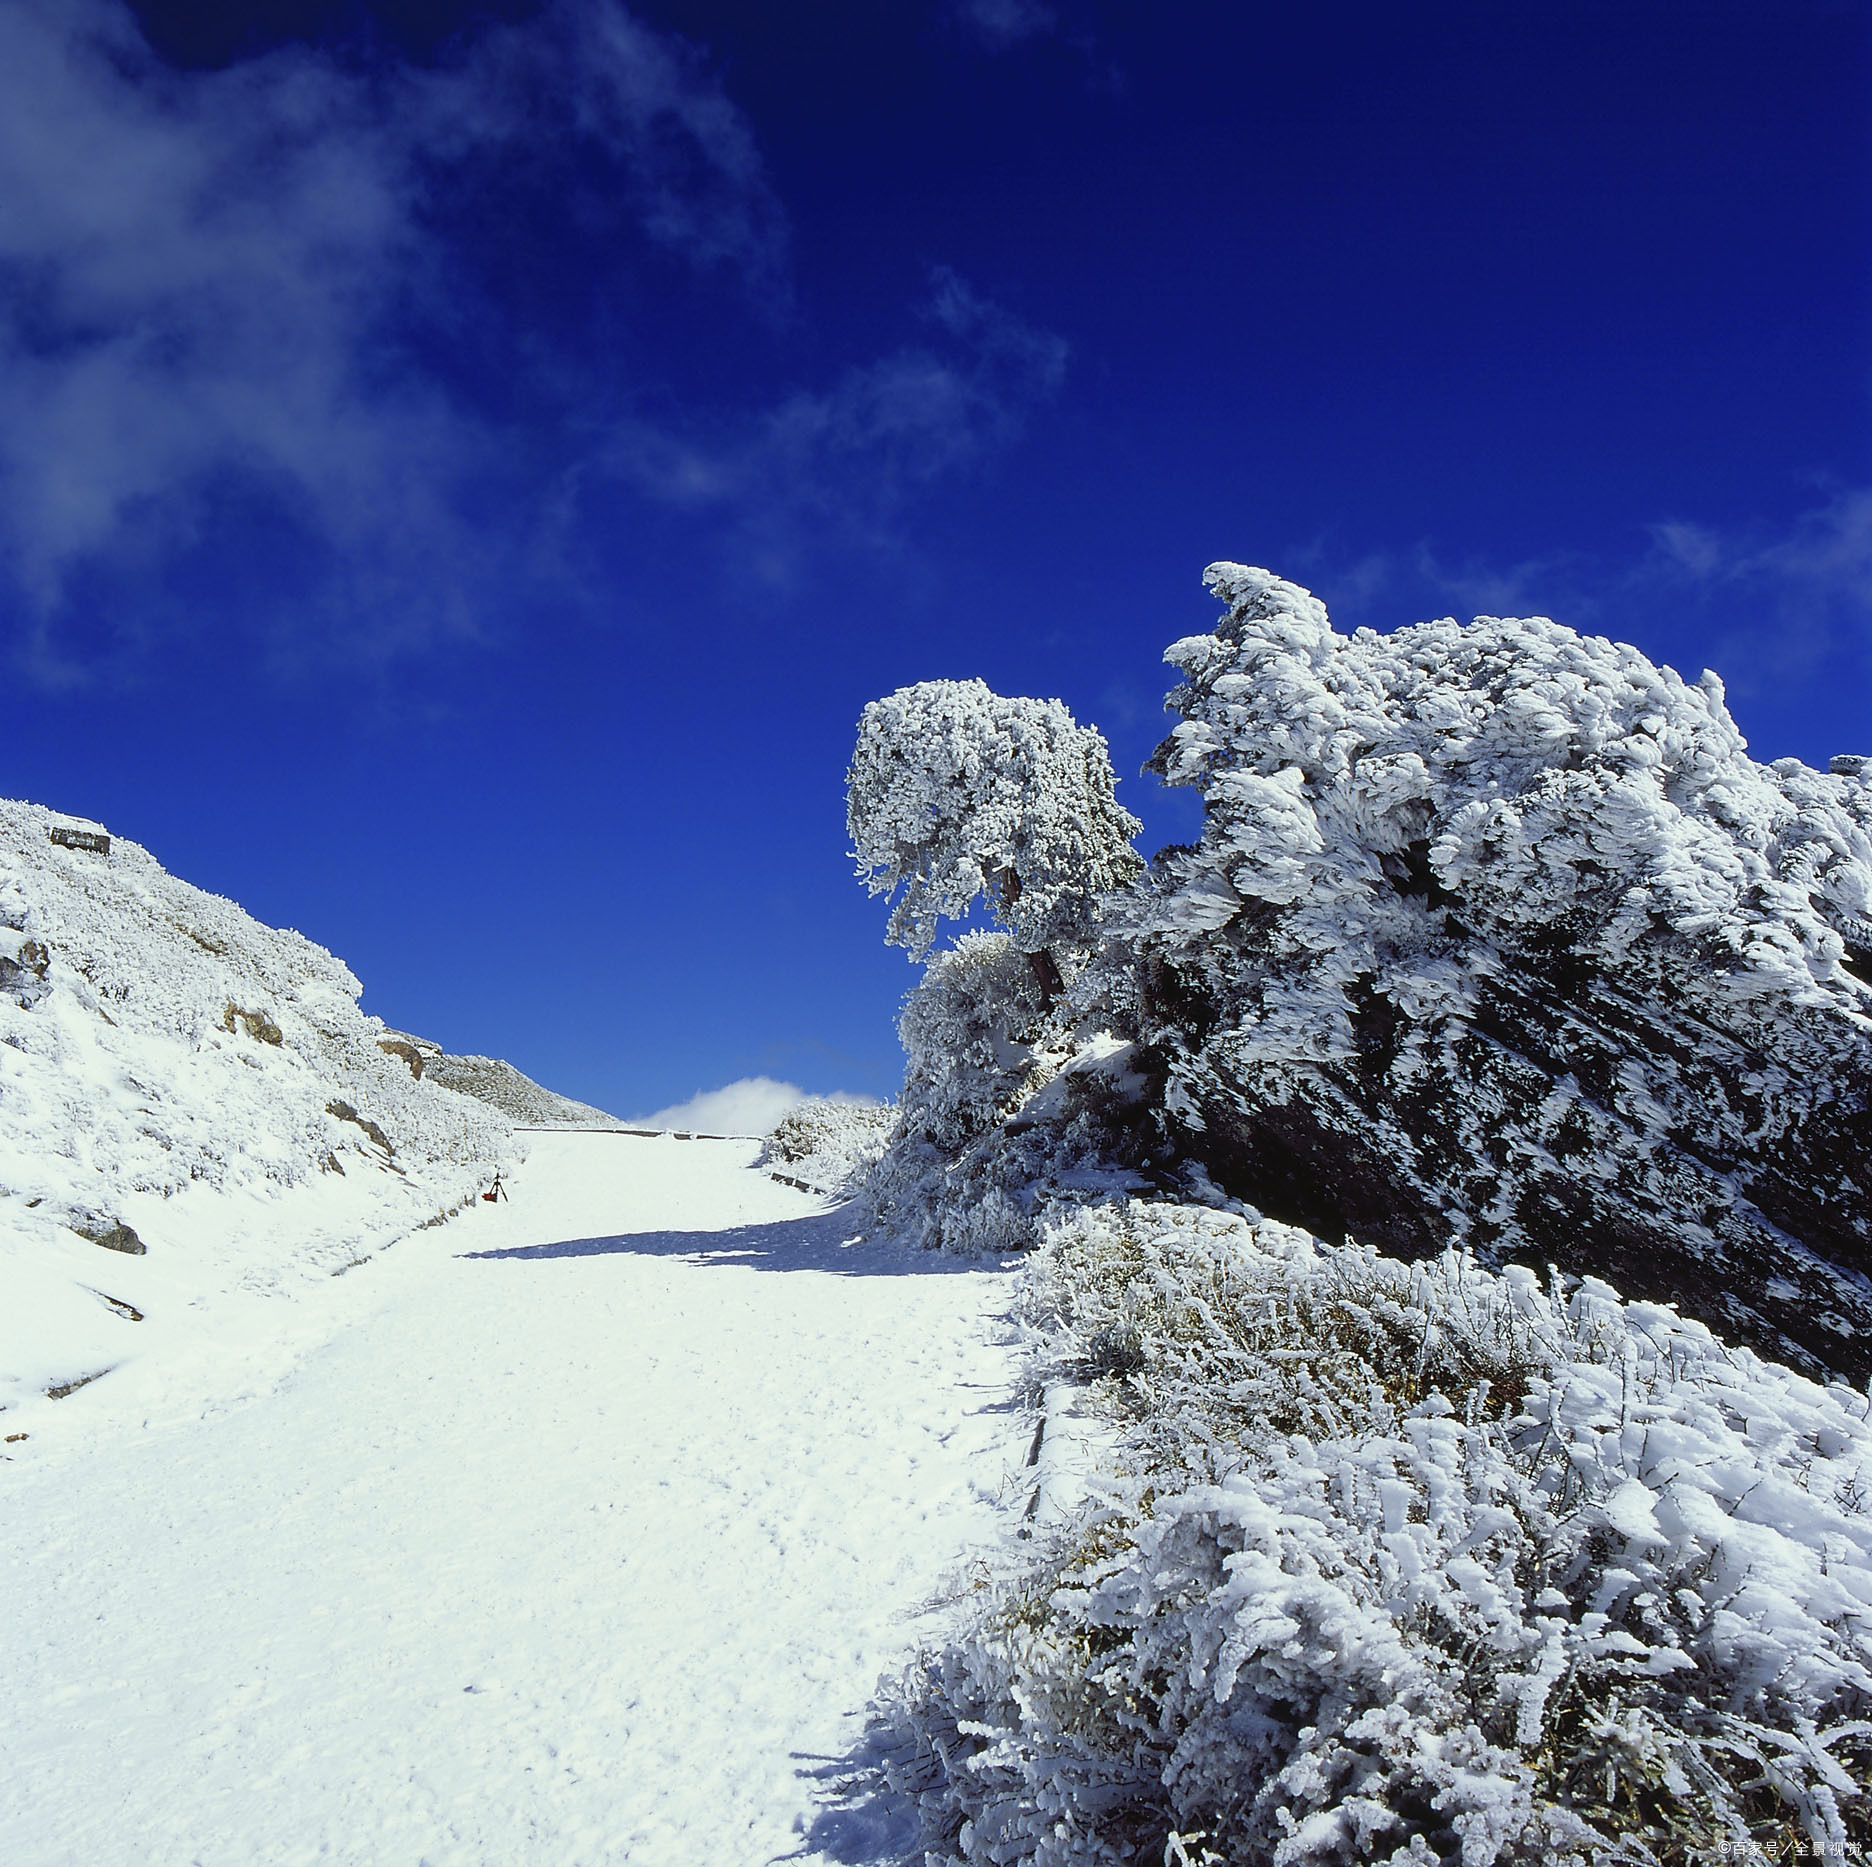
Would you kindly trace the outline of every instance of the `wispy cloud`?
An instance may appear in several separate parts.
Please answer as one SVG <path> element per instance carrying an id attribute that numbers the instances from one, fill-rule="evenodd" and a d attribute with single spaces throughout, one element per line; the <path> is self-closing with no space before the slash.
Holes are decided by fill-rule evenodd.
<path id="1" fill-rule="evenodd" d="M 971 34 L 992 50 L 999 51 L 1055 31 L 1060 23 L 1056 9 L 1042 0 L 954 0 L 952 16 Z"/>
<path id="2" fill-rule="evenodd" d="M 1587 631 L 1647 640 L 1655 653 L 1692 653 L 1715 667 L 1738 697 L 1824 677 L 1821 671 L 1835 665 L 1845 678 L 1861 678 L 1872 655 L 1872 487 L 1842 487 L 1788 521 L 1724 526 L 1680 518 L 1655 521 L 1646 528 L 1648 543 L 1625 557 L 1561 549 L 1518 560 L 1453 559 L 1429 545 L 1351 558 L 1323 538 L 1292 554 L 1296 573 L 1314 581 L 1341 624 L 1388 626 L 1429 613 L 1546 615 Z"/>
<path id="3" fill-rule="evenodd" d="M 1647 526 L 1648 548 L 1624 559 L 1563 548 L 1518 560 L 1498 561 L 1475 555 L 1452 559 L 1427 541 L 1408 551 L 1379 551 L 1349 560 L 1330 537 L 1316 539 L 1292 555 L 1297 568 L 1332 585 L 1342 605 L 1355 610 L 1433 595 L 1476 613 L 1593 615 L 1634 592 L 1738 593 L 1766 603 L 1777 617 L 1804 630 L 1853 632 L 1872 639 L 1872 488 L 1842 488 L 1786 522 L 1723 527 L 1686 519 L 1659 520 Z"/>
<path id="4" fill-rule="evenodd" d="M 1077 0 L 945 0 L 943 12 L 949 24 L 981 51 L 997 57 L 1048 44 L 1075 56 L 1089 94 L 1109 98 L 1121 97 L 1128 88 L 1125 74 L 1103 48 L 1089 16 L 1091 11 Z"/>
<path id="5" fill-rule="evenodd" d="M 1653 551 L 1645 575 L 1710 588 L 1740 588 L 1764 598 L 1782 619 L 1813 630 L 1840 625 L 1872 638 L 1872 487 L 1839 489 L 1827 502 L 1798 516 L 1792 525 L 1777 532 L 1760 526 L 1733 533 L 1677 519 L 1652 526 Z"/>
<path id="6" fill-rule="evenodd" d="M 1673 519 L 1652 527 L 1652 550 L 1631 578 L 1633 593 L 1644 601 L 1695 604 L 1711 625 L 1711 660 L 1739 696 L 1817 678 L 1830 666 L 1844 680 L 1863 684 L 1872 667 L 1872 487 L 1844 487 L 1785 526 L 1721 528 Z"/>
<path id="7" fill-rule="evenodd" d="M 1442 559 L 1426 545 L 1415 553 L 1415 571 L 1422 585 L 1473 614 L 1505 616 L 1552 613 L 1556 608 L 1566 610 L 1567 619 L 1581 625 L 1586 611 L 1596 606 L 1580 587 L 1582 565 L 1577 553 L 1555 552 L 1504 564 L 1492 564 L 1473 556 L 1452 563 Z"/>
<path id="8" fill-rule="evenodd" d="M 844 372 L 828 388 L 795 392 L 765 411 L 703 427 L 634 425 L 617 436 L 612 464 L 641 491 L 665 503 L 700 510 L 715 508 L 777 548 L 808 522 L 885 537 L 903 504 L 916 490 L 1012 441 L 1033 412 L 1059 391 L 1069 350 L 1061 336 L 1035 328 L 983 297 L 948 268 L 936 268 L 920 319 L 927 336 Z"/>
<path id="9" fill-rule="evenodd" d="M 73 671 L 62 616 L 75 581 L 103 566 L 155 566 L 210 532 L 229 505 L 258 506 L 328 551 L 344 577 L 305 601 L 331 615 L 367 605 L 373 639 L 472 626 L 471 589 L 486 549 L 463 511 L 477 478 L 503 470 L 499 432 L 425 357 L 425 337 L 459 316 L 463 278 L 441 229 L 447 197 L 523 148 L 532 160 L 596 152 L 618 177 L 624 208 L 647 241 L 769 293 L 784 287 L 786 231 L 749 128 L 689 48 L 649 31 L 608 0 L 555 4 L 525 28 L 487 31 L 440 69 L 359 70 L 304 50 L 282 51 L 217 72 L 176 72 L 152 55 L 121 0 L 15 0 L 0 11 L 0 548 L 29 660 L 48 678 Z"/>

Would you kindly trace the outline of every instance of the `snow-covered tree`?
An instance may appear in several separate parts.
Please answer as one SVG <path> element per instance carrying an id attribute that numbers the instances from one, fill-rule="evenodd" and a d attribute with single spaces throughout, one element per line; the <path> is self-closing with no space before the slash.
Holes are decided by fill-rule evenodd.
<path id="1" fill-rule="evenodd" d="M 1636 650 L 1538 617 L 1425 621 L 1389 634 L 1335 632 L 1316 597 L 1266 571 L 1224 562 L 1207 574 L 1227 613 L 1166 653 L 1187 678 L 1169 698 L 1182 719 L 1152 762 L 1169 782 L 1203 790 L 1205 827 L 1194 847 L 1166 852 L 1107 930 L 1134 950 L 1135 1035 L 1169 1065 L 1164 1104 L 1223 1188 L 1329 1237 L 1343 1232 L 1412 1258 L 1458 1241 L 1485 1256 L 1607 1277 L 1628 1294 L 1676 1302 L 1764 1352 L 1863 1380 L 1872 1367 L 1872 1178 L 1865 1141 L 1872 1115 L 1872 786 L 1861 758 L 1836 759 L 1832 772 L 1751 760 L 1714 674 L 1691 683 Z"/>
<path id="2" fill-rule="evenodd" d="M 891 938 L 926 952 L 937 920 L 986 896 L 1008 933 L 970 934 L 932 961 L 900 1025 L 909 1063 L 898 1129 L 858 1191 L 872 1223 L 930 1247 L 969 1252 L 1038 1247 L 1015 1312 L 1034 1346 L 1025 1386 L 1040 1404 L 1023 1541 L 884 1701 L 898 1730 L 887 1771 L 921 1809 L 924 1858 L 943 1867 L 1086 1867 L 1123 1860 L 1199 1867 L 1356 1867 L 1377 1861 L 1511 1867 L 1859 1855 L 1872 1846 L 1872 1434 L 1863 1382 L 1872 1365 L 1872 759 L 1753 762 L 1712 675 L 1690 684 L 1631 649 L 1531 617 L 1337 634 L 1311 594 L 1262 570 L 1223 563 L 1208 576 L 1227 613 L 1171 650 L 1180 722 L 1153 767 L 1204 794 L 1203 833 L 1131 882 L 1122 842 L 1056 833 L 1066 715 L 948 683 L 907 690 L 869 710 L 852 776 L 852 837 L 874 892 L 900 889 Z M 1071 961 L 1060 992 L 1027 963 L 1047 940 Z"/>
<path id="3" fill-rule="evenodd" d="M 1078 725 L 1061 702 L 998 696 L 980 681 L 924 681 L 866 706 L 848 778 L 848 826 L 860 874 L 873 894 L 896 895 L 886 939 L 920 957 L 930 950 L 941 918 L 962 918 L 981 897 L 1025 954 L 1049 1001 L 1060 988 L 1057 950 L 1086 943 L 1095 922 L 1097 897 L 1131 882 L 1143 867 L 1129 842 L 1142 826 L 1116 803 L 1109 751 L 1097 729 Z"/>

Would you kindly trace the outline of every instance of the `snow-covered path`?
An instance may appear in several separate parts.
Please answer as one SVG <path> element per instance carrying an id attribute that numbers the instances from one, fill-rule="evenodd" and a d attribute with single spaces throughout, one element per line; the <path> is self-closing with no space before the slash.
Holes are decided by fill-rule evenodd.
<path id="1" fill-rule="evenodd" d="M 837 1217 L 748 1169 L 752 1144 L 540 1135 L 507 1204 L 416 1236 L 334 1285 L 327 1337 L 247 1354 L 248 1389 L 187 1415 L 102 1383 L 73 1396 L 0 1477 L 0 1858 L 19 1867 L 275 1863 L 627 1863 L 751 1867 L 776 1859 L 871 1859 L 874 1848 L 822 1809 L 824 1766 L 852 1750 L 876 1676 L 915 1644 L 917 1612 L 1005 1522 L 992 1500 L 1021 1461 L 1001 1276 L 842 1243 Z"/>

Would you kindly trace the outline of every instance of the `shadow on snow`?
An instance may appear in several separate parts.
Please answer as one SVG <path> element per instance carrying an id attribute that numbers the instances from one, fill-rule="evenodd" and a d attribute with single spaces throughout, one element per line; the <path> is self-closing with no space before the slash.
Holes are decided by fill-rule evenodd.
<path id="1" fill-rule="evenodd" d="M 853 1239 L 848 1216 L 836 1211 L 713 1231 L 655 1231 L 571 1239 L 549 1243 L 461 1253 L 462 1258 L 531 1261 L 613 1256 L 674 1257 L 703 1266 L 779 1271 L 816 1271 L 849 1276 L 963 1275 L 1001 1272 L 1012 1260 L 994 1258 L 967 1260 L 894 1242 Z M 863 1736 L 846 1757 L 794 1755 L 802 1776 L 813 1784 L 817 1808 L 796 1850 L 775 1858 L 772 1867 L 788 1862 L 838 1863 L 842 1867 L 909 1867 L 922 1861 L 923 1838 L 915 1798 L 888 1782 L 887 1763 L 909 1764 L 903 1742 L 874 1713 Z M 1015 1411 L 1022 1403 L 1010 1395 L 984 1410 Z"/>
<path id="2" fill-rule="evenodd" d="M 850 1276 L 983 1274 L 1001 1271 L 1006 1259 L 963 1259 L 894 1242 L 854 1239 L 848 1218 L 836 1211 L 712 1231 L 653 1231 L 571 1239 L 549 1243 L 460 1253 L 462 1258 L 527 1261 L 622 1255 L 678 1258 L 704 1265 L 774 1271 L 817 1271 Z"/>
<path id="3" fill-rule="evenodd" d="M 903 1773 L 913 1760 L 910 1746 L 874 1714 L 862 1739 L 841 1759 L 795 1755 L 801 1776 L 813 1784 L 818 1810 L 802 1834 L 800 1848 L 774 1858 L 769 1867 L 788 1862 L 838 1863 L 840 1867 L 922 1867 L 926 1839 L 914 1796 L 890 1785 L 886 1766 L 894 1762 Z"/>

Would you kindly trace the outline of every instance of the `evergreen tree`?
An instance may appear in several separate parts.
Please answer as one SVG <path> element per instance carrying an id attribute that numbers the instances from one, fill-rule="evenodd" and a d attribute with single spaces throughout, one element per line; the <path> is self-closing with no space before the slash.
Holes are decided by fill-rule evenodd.
<path id="1" fill-rule="evenodd" d="M 1130 884 L 1144 866 L 1129 844 L 1142 825 L 1116 804 L 1110 755 L 1098 730 L 1076 724 L 1062 702 L 998 696 L 980 681 L 924 681 L 866 706 L 848 778 L 848 825 L 859 872 L 873 894 L 896 895 L 886 937 L 919 958 L 929 952 L 941 918 L 962 918 L 981 897 L 1027 959 L 1049 1004 L 1061 988 L 1061 958 L 1090 943 L 1100 895 Z"/>

